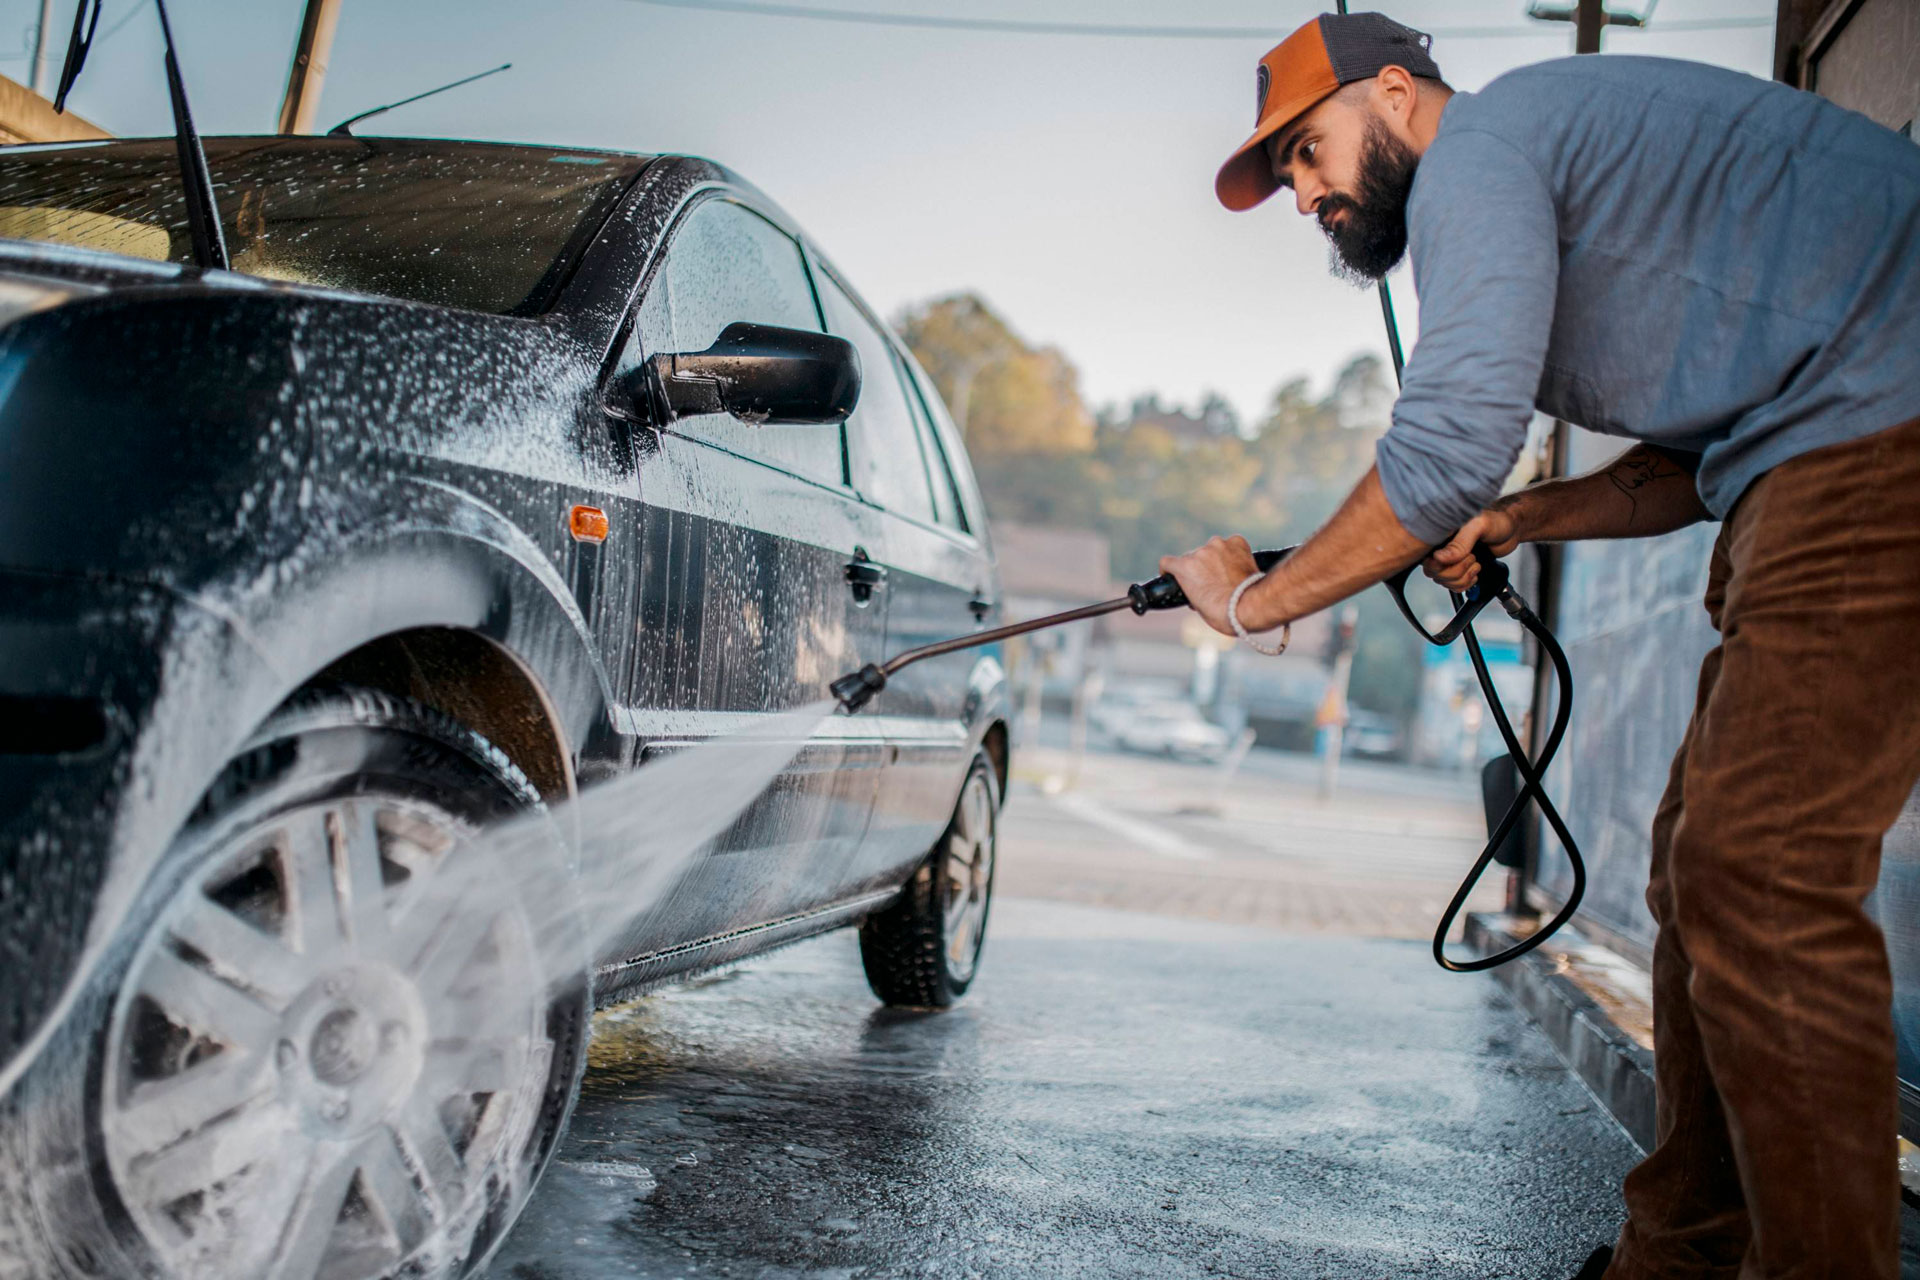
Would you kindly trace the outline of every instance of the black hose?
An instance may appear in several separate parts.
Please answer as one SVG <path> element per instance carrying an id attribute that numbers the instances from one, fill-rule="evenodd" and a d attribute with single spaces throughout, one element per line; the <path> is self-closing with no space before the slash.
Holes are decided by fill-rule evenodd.
<path id="1" fill-rule="evenodd" d="M 1537 948 L 1568 922 L 1581 904 L 1586 886 L 1586 871 L 1578 846 L 1544 787 L 1545 775 L 1562 742 L 1569 721 L 1573 689 L 1570 665 L 1557 639 L 1530 606 L 1509 590 L 1501 598 L 1512 617 L 1534 636 L 1554 668 L 1559 690 L 1554 718 L 1538 759 L 1530 760 L 1518 740 L 1488 668 L 1478 638 L 1470 624 L 1463 632 L 1470 660 L 1497 727 L 1524 784 L 1499 821 L 1441 917 L 1433 938 L 1432 953 L 1439 966 L 1453 972 L 1474 972 L 1496 967 Z M 1445 941 L 1465 902 L 1496 855 L 1497 850 L 1521 818 L 1529 799 L 1534 800 L 1567 853 L 1572 875 L 1571 891 L 1558 913 L 1530 936 L 1495 954 L 1468 961 L 1454 961 L 1445 954 Z"/>

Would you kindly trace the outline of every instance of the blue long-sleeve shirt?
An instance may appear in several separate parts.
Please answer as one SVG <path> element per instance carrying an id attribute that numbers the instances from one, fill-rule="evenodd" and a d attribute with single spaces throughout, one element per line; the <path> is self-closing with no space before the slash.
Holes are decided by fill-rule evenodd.
<path id="1" fill-rule="evenodd" d="M 1814 95 L 1724 69 L 1674 60 L 1606 55 L 1551 61 L 1507 73 L 1476 94 L 1455 94 L 1417 171 L 1407 217 L 1421 328 L 1390 429 L 1377 445 L 1380 479 L 1393 510 L 1410 533 L 1438 544 L 1496 496 L 1520 453 L 1534 408 L 1594 430 L 1702 454 L 1697 482 L 1706 507 L 1723 518 L 1752 481 L 1787 458 L 1920 418 L 1920 146 Z"/>

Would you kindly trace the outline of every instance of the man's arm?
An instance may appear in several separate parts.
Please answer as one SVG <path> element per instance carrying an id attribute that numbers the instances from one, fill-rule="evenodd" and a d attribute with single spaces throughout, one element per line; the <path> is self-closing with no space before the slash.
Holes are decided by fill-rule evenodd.
<path id="1" fill-rule="evenodd" d="M 1641 444 L 1587 475 L 1537 484 L 1503 497 L 1471 520 L 1422 564 L 1429 576 L 1453 590 L 1462 590 L 1478 579 L 1479 565 L 1470 553 L 1474 542 L 1484 542 L 1495 555 L 1504 556 L 1522 542 L 1547 542 L 1656 536 L 1712 517 L 1699 496 L 1694 477 L 1699 456 Z"/>
<path id="2" fill-rule="evenodd" d="M 1551 192 L 1527 158 L 1500 138 L 1468 129 L 1439 137 L 1424 156 L 1408 213 L 1410 247 L 1419 302 L 1420 330 L 1388 430 L 1376 446 L 1376 466 L 1388 501 L 1405 530 L 1437 547 L 1497 497 L 1526 442 L 1558 309 L 1558 215 Z"/>
<path id="3" fill-rule="evenodd" d="M 1485 543 L 1496 556 L 1505 556 L 1521 543 L 1654 536 L 1711 518 L 1697 492 L 1693 472 L 1698 456 L 1639 444 L 1587 476 L 1537 484 L 1501 499 L 1470 521 L 1423 562 L 1428 574 L 1451 589 L 1462 590 L 1477 580 L 1480 565 L 1470 552 L 1476 542 Z M 1243 594 L 1237 614 L 1248 631 L 1261 632 L 1335 604 L 1420 559 L 1430 548 L 1402 526 L 1387 501 L 1376 470 L 1370 470 L 1327 524 L 1288 558 Z M 1161 571 L 1175 574 L 1196 611 L 1217 631 L 1233 635 L 1225 604 L 1238 583 L 1258 570 L 1245 538 L 1215 539 L 1190 554 L 1162 558 Z"/>

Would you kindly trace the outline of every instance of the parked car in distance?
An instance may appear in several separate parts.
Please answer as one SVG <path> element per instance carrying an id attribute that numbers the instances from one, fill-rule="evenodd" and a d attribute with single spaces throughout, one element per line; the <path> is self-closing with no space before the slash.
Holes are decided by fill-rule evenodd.
<path id="1" fill-rule="evenodd" d="M 1193 703 L 1182 701 L 1164 701 L 1142 705 L 1117 718 L 1113 734 L 1116 744 L 1127 750 L 1168 756 L 1176 759 L 1213 762 L 1223 758 L 1230 744 L 1229 735 L 1224 728 L 1205 719 Z"/>
<path id="2" fill-rule="evenodd" d="M 1396 760 L 1404 757 L 1405 739 L 1400 723 L 1390 716 L 1366 709 L 1353 709 L 1343 732 L 1342 749 L 1344 755 L 1365 759 Z"/>
<path id="3" fill-rule="evenodd" d="M 1121 726 L 1141 708 L 1150 705 L 1184 701 L 1183 685 L 1177 681 L 1156 679 L 1135 679 L 1107 683 L 1088 711 L 1089 722 L 1094 730 L 1111 738 L 1116 736 Z"/>
<path id="4" fill-rule="evenodd" d="M 520 902 L 473 919 L 423 907 L 435 882 L 497 853 L 482 828 L 553 805 L 659 757 L 825 698 L 828 681 L 894 650 L 992 623 L 1000 597 L 981 501 L 960 439 L 929 379 L 818 247 L 767 197 L 724 167 L 693 158 L 393 137 L 207 138 L 232 271 L 193 268 L 173 138 L 0 149 L 0 953 L 0 1089 L 34 1117 L 0 1138 L 0 1254 L 36 1276 L 445 1276 L 477 1273 L 526 1200 L 571 1113 L 594 1005 L 828 928 L 859 927 L 868 981 L 886 1003 L 937 1008 L 961 996 L 976 974 L 992 890 L 997 813 L 1008 770 L 1005 681 L 996 649 L 959 653 L 903 671 L 865 714 L 823 721 L 760 800 L 689 866 L 668 902 L 595 900 L 614 925 L 571 965 L 551 965 Z M 552 822 L 525 857 L 541 877 L 611 883 Z"/>

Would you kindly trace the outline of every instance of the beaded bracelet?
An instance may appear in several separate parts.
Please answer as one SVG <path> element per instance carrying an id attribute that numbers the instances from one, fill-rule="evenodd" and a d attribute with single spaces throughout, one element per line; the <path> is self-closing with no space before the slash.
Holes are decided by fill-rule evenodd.
<path id="1" fill-rule="evenodd" d="M 1264 571 L 1248 575 L 1235 589 L 1230 597 L 1227 612 L 1227 618 L 1237 636 L 1257 652 L 1270 656 L 1279 656 L 1285 652 L 1290 641 L 1290 622 L 1283 624 L 1281 638 L 1277 646 L 1268 646 L 1255 639 L 1238 619 L 1237 607 L 1241 597 L 1250 585 L 1266 576 Z"/>

